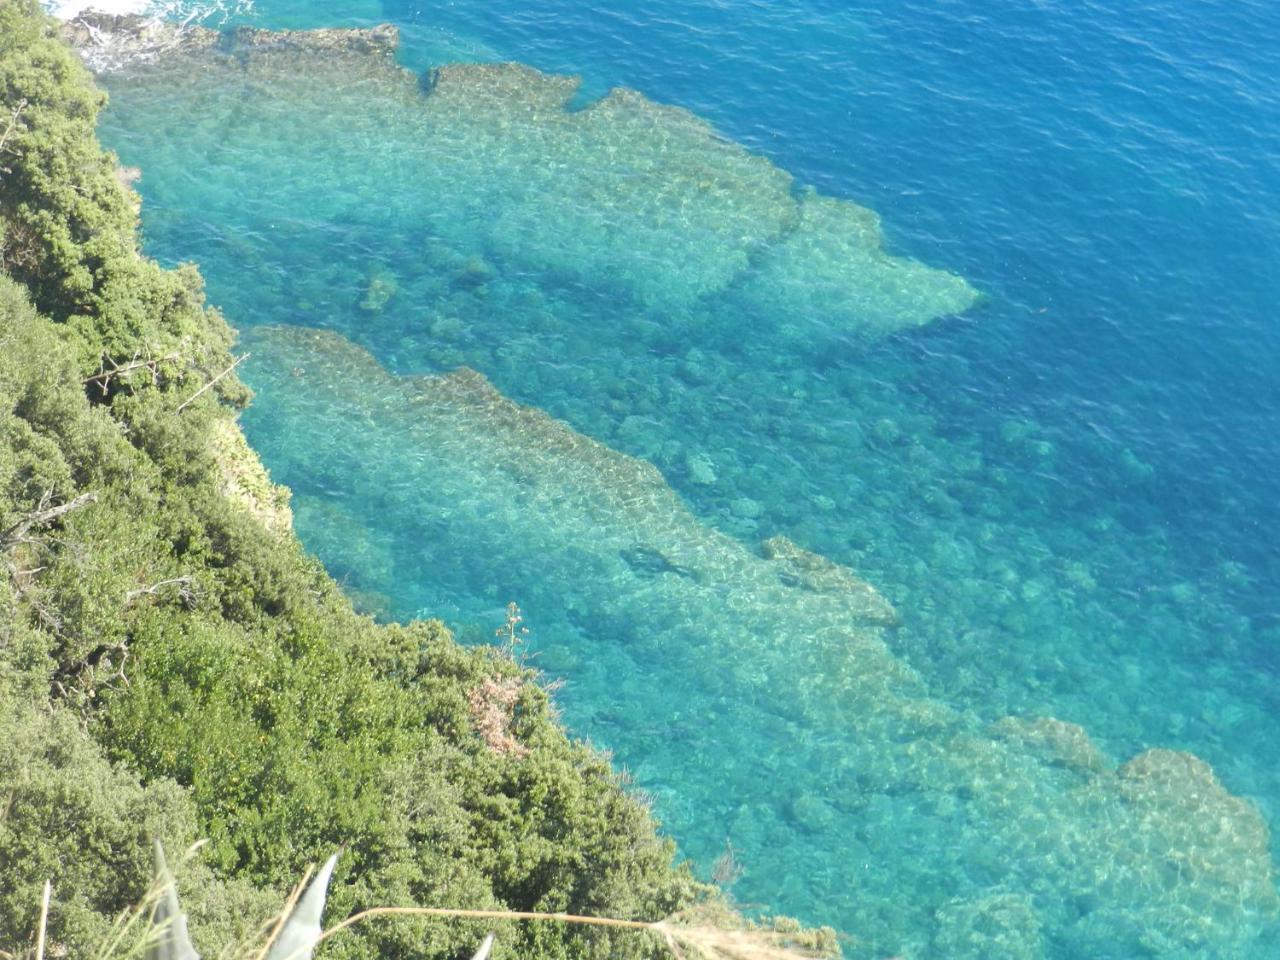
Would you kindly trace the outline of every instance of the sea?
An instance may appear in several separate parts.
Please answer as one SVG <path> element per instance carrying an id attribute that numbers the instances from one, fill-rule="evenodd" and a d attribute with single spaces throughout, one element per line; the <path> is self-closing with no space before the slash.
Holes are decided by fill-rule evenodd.
<path id="1" fill-rule="evenodd" d="M 102 141 L 139 169 L 145 251 L 165 263 L 198 262 L 213 302 L 240 333 L 243 377 L 257 393 L 241 423 L 275 480 L 292 488 L 296 531 L 365 612 L 382 619 L 441 617 L 465 643 L 503 643 L 546 678 L 571 735 L 604 748 L 700 877 L 719 880 L 742 910 L 835 926 L 849 958 L 1278 958 L 1280 910 L 1275 881 L 1280 787 L 1280 5 L 1268 0 L 447 0 L 257 0 L 251 5 L 150 4 L 148 14 L 223 28 L 399 27 L 396 57 L 225 44 L 190 60 L 103 64 Z M 528 632 L 502 635 L 513 602 Z"/>

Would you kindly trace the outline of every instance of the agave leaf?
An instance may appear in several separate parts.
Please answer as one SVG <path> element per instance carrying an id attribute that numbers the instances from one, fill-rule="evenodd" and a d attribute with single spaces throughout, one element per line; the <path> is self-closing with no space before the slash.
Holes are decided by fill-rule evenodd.
<path id="1" fill-rule="evenodd" d="M 473 956 L 472 960 L 487 960 L 494 943 L 495 937 L 493 933 L 489 933 L 485 938 L 482 944 L 478 950 Z"/>
<path id="2" fill-rule="evenodd" d="M 267 955 L 266 960 L 311 960 L 314 948 L 322 933 L 321 919 L 329 881 L 337 859 L 337 854 L 333 854 L 326 862 L 294 907 Z"/>
<path id="3" fill-rule="evenodd" d="M 154 843 L 154 868 L 156 883 L 164 886 L 152 914 L 152 925 L 159 930 L 156 939 L 147 946 L 144 954 L 145 960 L 200 960 L 191 942 L 188 931 L 186 915 L 181 911 L 177 895 L 175 882 L 167 867 L 161 843 L 157 839 Z"/>

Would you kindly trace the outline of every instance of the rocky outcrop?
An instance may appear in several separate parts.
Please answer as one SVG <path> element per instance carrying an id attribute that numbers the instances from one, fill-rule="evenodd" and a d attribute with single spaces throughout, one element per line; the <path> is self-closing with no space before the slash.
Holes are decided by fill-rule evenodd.
<path id="1" fill-rule="evenodd" d="M 243 506 L 268 529 L 278 535 L 284 535 L 293 528 L 289 489 L 273 483 L 257 455 L 247 443 L 235 420 L 225 419 L 217 422 L 210 433 L 210 446 L 221 478 L 223 494 Z"/>
<path id="2" fill-rule="evenodd" d="M 990 731 L 997 737 L 1015 742 L 1038 755 L 1046 762 L 1086 774 L 1098 774 L 1110 769 L 1108 761 L 1083 728 L 1076 724 L 1049 717 L 1006 717 L 994 723 Z"/>
<path id="3" fill-rule="evenodd" d="M 365 29 L 268 30 L 244 27 L 226 33 L 206 27 L 169 22 L 134 14 L 120 15 L 88 10 L 63 23 L 61 37 L 80 53 L 94 69 L 112 69 L 126 63 L 146 62 L 167 55 L 186 55 L 215 50 L 284 50 L 313 53 L 329 56 L 392 57 L 398 47 L 399 37 L 397 28 L 389 23 Z"/>
<path id="4" fill-rule="evenodd" d="M 850 616 L 855 619 L 882 625 L 895 625 L 898 621 L 898 614 L 892 605 L 871 585 L 847 568 L 825 557 L 802 548 L 785 536 L 779 535 L 761 542 L 762 552 L 766 558 L 777 562 L 779 566 L 778 578 L 785 584 L 813 592 L 840 595 L 848 599 Z"/>

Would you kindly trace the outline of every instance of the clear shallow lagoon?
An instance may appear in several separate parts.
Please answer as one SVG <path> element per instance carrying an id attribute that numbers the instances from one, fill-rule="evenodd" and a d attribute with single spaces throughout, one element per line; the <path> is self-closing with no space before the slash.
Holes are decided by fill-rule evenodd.
<path id="1" fill-rule="evenodd" d="M 517 117 L 520 138 L 495 137 L 471 86 L 449 117 L 424 120 L 424 89 L 351 64 L 312 65 L 299 80 L 280 64 L 204 70 L 158 84 L 142 70 L 111 75 L 103 139 L 143 170 L 144 228 L 153 255 L 200 261 L 211 292 L 255 353 L 245 376 L 261 392 L 245 426 L 277 478 L 293 487 L 299 533 L 368 608 L 384 615 L 439 614 L 479 642 L 491 636 L 511 598 L 525 607 L 539 667 L 570 682 L 560 697 L 571 729 L 615 750 L 687 854 L 706 868 L 729 839 L 744 868 L 736 897 L 848 930 L 851 956 L 1263 956 L 1278 946 L 1259 872 L 1252 808 L 1274 832 L 1280 801 L 1276 528 L 1280 255 L 1280 11 L 1267 4 L 962 5 L 646 5 L 644 10 L 562 4 L 263 4 L 251 23 L 275 27 L 400 23 L 404 65 L 511 59 L 584 77 L 570 107 L 583 108 L 620 83 L 708 120 L 728 142 L 674 136 L 670 122 L 588 125 L 552 104 L 545 125 Z M 481 417 L 465 450 L 448 441 L 457 408 L 427 416 L 433 383 L 412 378 L 464 366 L 604 446 L 653 463 L 675 493 L 627 527 L 580 507 L 636 482 L 633 461 L 565 453 L 559 460 Z M 848 239 L 863 207 L 880 215 L 888 253 L 922 264 L 870 305 L 840 294 L 818 252 L 876 250 Z M 809 184 L 837 203 L 845 227 L 785 257 Z M 1110 768 L 1151 747 L 1194 752 L 1248 808 L 1217 796 L 1200 768 L 1159 753 L 1117 775 Z M 847 569 L 769 559 L 760 542 L 778 535 Z M 848 569 L 894 606 L 897 626 L 876 626 Z M 960 276 L 984 296 L 967 310 L 944 294 Z M 1072 727 L 1008 723 L 1008 717 L 1052 717 L 1088 730 L 1096 755 Z M 330 329 L 370 352 L 298 333 L 280 325 Z M 634 192 L 605 175 L 621 149 Z M 873 254 L 858 277 L 885 273 Z"/>

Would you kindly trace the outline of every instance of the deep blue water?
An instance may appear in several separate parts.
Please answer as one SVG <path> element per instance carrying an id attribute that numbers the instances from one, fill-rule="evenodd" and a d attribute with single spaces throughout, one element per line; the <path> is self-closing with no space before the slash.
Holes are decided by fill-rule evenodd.
<path id="1" fill-rule="evenodd" d="M 136 69 L 102 78 L 113 96 L 103 139 L 143 170 L 143 225 L 154 256 L 200 261 L 211 293 L 255 353 L 245 376 L 260 392 L 245 428 L 276 477 L 294 488 L 298 532 L 369 609 L 386 616 L 443 615 L 468 639 L 489 637 L 512 598 L 525 608 L 539 667 L 569 681 L 560 698 L 572 730 L 616 751 L 682 848 L 705 871 L 728 839 L 744 869 L 735 896 L 848 931 L 850 956 L 1264 956 L 1276 945 L 1272 905 L 1234 885 L 1259 837 L 1224 847 L 1209 825 L 1253 810 L 1274 832 L 1280 812 L 1280 556 L 1275 505 L 1280 494 L 1280 323 L 1280 6 L 1266 3 L 646 3 L 260 3 L 246 22 L 271 27 L 400 24 L 400 62 L 416 72 L 450 61 L 511 61 L 583 77 L 574 110 L 622 85 L 705 118 L 721 135 L 822 193 L 877 212 L 888 251 L 964 278 L 983 298 L 956 315 L 909 285 L 885 311 L 933 303 L 936 321 L 870 337 L 829 296 L 797 296 L 805 262 L 749 262 L 768 280 L 753 293 L 713 286 L 734 261 L 705 217 L 679 206 L 671 236 L 646 234 L 645 203 L 676 203 L 646 180 L 622 203 L 617 182 L 592 176 L 611 143 L 626 157 L 644 148 L 636 130 L 605 124 L 580 140 L 535 126 L 505 140 L 465 96 L 456 116 L 423 118 L 420 87 L 320 81 L 195 67 L 186 86 Z M 553 442 L 429 400 L 437 386 L 410 378 L 462 365 L 603 445 L 654 463 L 690 513 L 659 497 L 631 522 L 602 487 L 640 483 L 629 466 L 592 475 Z M 778 534 L 855 571 L 897 608 L 901 623 L 885 631 L 851 616 L 858 654 L 847 663 L 824 645 L 836 614 L 788 572 L 779 592 L 756 544 Z M 1152 747 L 1195 753 L 1248 808 L 1208 804 L 1198 774 L 1097 773 L 999 725 L 1005 717 L 1053 717 L 1086 728 L 1110 767 Z M 709 210 L 744 231 L 786 208 L 736 153 L 718 163 L 744 165 Z M 366 370 L 342 342 L 310 341 L 278 324 L 330 329 L 369 351 L 395 378 Z M 857 676 L 909 671 L 876 700 Z M 671 137 L 683 175 L 705 161 Z M 1159 784 L 1148 816 L 1132 782 Z M 922 756 L 935 748 L 956 769 L 935 770 Z"/>

